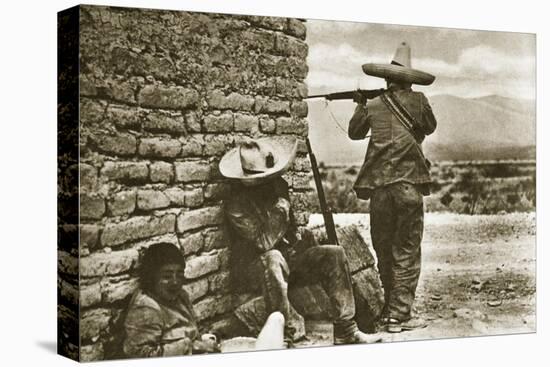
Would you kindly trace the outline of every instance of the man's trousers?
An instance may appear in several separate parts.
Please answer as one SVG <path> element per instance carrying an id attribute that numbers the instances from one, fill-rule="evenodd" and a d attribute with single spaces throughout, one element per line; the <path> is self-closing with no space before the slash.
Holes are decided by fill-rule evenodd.
<path id="1" fill-rule="evenodd" d="M 403 321 L 410 319 L 421 267 L 421 244 L 423 233 L 423 196 L 414 185 L 404 182 L 400 182 L 378 188 L 372 191 L 370 206 L 370 227 L 372 241 L 378 260 L 378 267 L 385 294 L 384 316 L 394 318 Z"/>

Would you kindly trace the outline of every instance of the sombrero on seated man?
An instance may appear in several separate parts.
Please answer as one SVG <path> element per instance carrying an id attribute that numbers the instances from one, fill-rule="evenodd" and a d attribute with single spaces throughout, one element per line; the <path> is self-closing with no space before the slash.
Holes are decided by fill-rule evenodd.
<path id="1" fill-rule="evenodd" d="M 295 158 L 298 142 L 296 138 L 292 137 L 280 137 L 276 138 L 268 137 L 256 139 L 255 140 L 249 139 L 227 152 L 222 158 L 219 164 L 219 168 L 220 172 L 224 177 L 238 180 L 248 186 L 258 185 L 283 174 L 290 166 Z"/>
<path id="2" fill-rule="evenodd" d="M 390 64 L 369 63 L 362 65 L 362 70 L 368 75 L 383 78 L 387 80 L 423 85 L 431 85 L 435 79 L 435 76 L 419 70 L 411 68 L 411 51 L 410 47 L 406 42 L 402 42 L 397 49 L 394 57 Z"/>

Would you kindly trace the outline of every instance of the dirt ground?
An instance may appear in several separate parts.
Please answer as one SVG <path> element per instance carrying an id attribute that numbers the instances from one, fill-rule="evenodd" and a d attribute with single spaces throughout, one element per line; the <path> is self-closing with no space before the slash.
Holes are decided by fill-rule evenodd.
<path id="1" fill-rule="evenodd" d="M 535 276 L 536 272 L 535 213 L 517 213 L 498 215 L 465 215 L 445 213 L 426 213 L 424 239 L 422 245 L 422 272 L 420 277 L 414 309 L 417 315 L 428 322 L 427 328 L 395 334 L 382 333 L 383 342 L 521 333 L 536 332 L 536 291 Z M 300 343 L 296 347 L 332 345 L 332 325 L 326 322 L 307 322 L 308 340 Z M 337 225 L 357 224 L 370 244 L 368 214 L 337 214 L 334 219 Z M 309 225 L 321 224 L 323 218 L 319 215 L 313 215 Z"/>

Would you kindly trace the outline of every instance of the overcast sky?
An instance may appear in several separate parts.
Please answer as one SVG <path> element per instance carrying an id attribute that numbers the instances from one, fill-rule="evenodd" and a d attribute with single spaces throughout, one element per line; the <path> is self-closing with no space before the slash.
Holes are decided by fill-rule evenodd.
<path id="1" fill-rule="evenodd" d="M 535 35 L 531 34 L 405 26 L 365 23 L 307 20 L 307 41 L 309 45 L 309 54 L 308 58 L 309 72 L 307 79 L 310 94 L 323 93 L 359 88 L 370 89 L 384 86 L 384 80 L 365 75 L 361 69 L 361 64 L 373 62 L 389 63 L 392 58 L 399 43 L 405 41 L 410 44 L 412 52 L 412 67 L 436 75 L 435 83 L 428 87 L 418 86 L 414 88 L 428 95 L 449 94 L 464 97 L 475 97 L 495 94 L 508 97 L 535 99 L 536 63 Z"/>

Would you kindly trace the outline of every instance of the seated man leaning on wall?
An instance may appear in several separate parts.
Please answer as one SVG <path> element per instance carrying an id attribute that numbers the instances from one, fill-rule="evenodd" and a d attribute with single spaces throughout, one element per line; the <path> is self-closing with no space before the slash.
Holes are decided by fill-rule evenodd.
<path id="1" fill-rule="evenodd" d="M 285 334 L 292 340 L 292 332 L 289 328 L 290 305 L 287 293 L 288 287 L 297 287 L 319 283 L 327 293 L 331 304 L 334 327 L 334 344 L 343 344 L 366 343 L 380 341 L 379 336 L 366 334 L 360 331 L 355 321 L 355 303 L 346 256 L 342 247 L 334 245 L 318 245 L 310 232 L 304 232 L 302 239 L 295 224 L 289 198 L 288 184 L 281 176 L 292 163 L 296 153 L 297 139 L 289 139 L 278 141 L 266 138 L 250 140 L 231 150 L 225 154 L 220 163 L 220 171 L 223 176 L 233 180 L 232 194 L 225 204 L 225 214 L 230 229 L 234 279 L 244 285 L 252 285 L 260 283 L 266 306 L 267 315 L 278 310 L 285 316 L 286 323 Z M 304 246 L 307 242 L 312 246 Z"/>
<path id="2" fill-rule="evenodd" d="M 130 302 L 124 323 L 125 337 L 123 344 L 124 357 L 135 358 L 170 356 L 205 353 L 219 352 L 219 347 L 214 336 L 210 334 L 200 335 L 194 311 L 188 295 L 182 288 L 184 278 L 185 262 L 180 250 L 170 243 L 157 243 L 146 249 L 142 258 L 140 270 L 140 287 L 133 296 Z"/>

